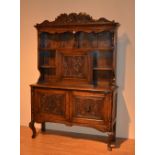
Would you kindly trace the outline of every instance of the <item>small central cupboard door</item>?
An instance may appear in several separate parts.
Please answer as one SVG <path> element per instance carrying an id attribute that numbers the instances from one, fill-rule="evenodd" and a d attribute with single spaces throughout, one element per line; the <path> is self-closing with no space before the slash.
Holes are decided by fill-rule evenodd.
<path id="1" fill-rule="evenodd" d="M 68 94 L 66 91 L 61 90 L 43 89 L 38 88 L 40 89 L 35 89 L 34 94 L 34 105 L 35 117 L 38 122 L 49 121 L 55 121 L 55 122 L 59 121 L 63 121 L 67 119 L 68 110 L 67 106 Z"/>
<path id="2" fill-rule="evenodd" d="M 98 125 L 102 125 L 106 123 L 106 121 L 111 119 L 111 102 L 108 101 L 110 98 L 106 95 L 102 93 L 84 92 L 73 91 L 71 96 L 71 105 L 72 109 L 71 113 L 72 117 L 72 122 L 86 124 Z"/>

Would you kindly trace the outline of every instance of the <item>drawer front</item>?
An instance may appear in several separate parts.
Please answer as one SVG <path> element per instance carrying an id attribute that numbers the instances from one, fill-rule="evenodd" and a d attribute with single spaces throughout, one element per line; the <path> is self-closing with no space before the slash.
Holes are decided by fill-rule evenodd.
<path id="1" fill-rule="evenodd" d="M 92 123 L 97 125 L 101 124 L 105 124 L 107 120 L 109 121 L 111 117 L 111 101 L 109 97 L 107 95 L 98 93 L 84 92 L 73 92 L 72 95 L 72 120 L 73 122 L 82 123 Z"/>
<path id="2" fill-rule="evenodd" d="M 36 116 L 36 118 L 40 121 L 44 120 L 44 121 L 61 120 L 65 120 L 66 116 L 67 110 L 66 102 L 67 94 L 65 91 L 53 90 L 40 89 L 36 89 L 34 92 L 34 109 Z"/>

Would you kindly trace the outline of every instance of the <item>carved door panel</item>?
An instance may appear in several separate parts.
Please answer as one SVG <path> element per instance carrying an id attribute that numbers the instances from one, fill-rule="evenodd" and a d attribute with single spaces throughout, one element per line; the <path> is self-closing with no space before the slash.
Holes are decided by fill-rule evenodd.
<path id="1" fill-rule="evenodd" d="M 67 92 L 60 90 L 40 89 L 36 89 L 34 95 L 34 109 L 36 116 L 35 115 L 36 120 L 40 122 L 45 121 L 62 121 L 67 119 L 68 113 L 68 107 L 66 103 L 68 98 L 67 96 L 68 96 Z"/>
<path id="2" fill-rule="evenodd" d="M 59 52 L 59 61 L 58 59 L 60 66 L 60 82 L 63 83 L 75 84 L 80 83 L 78 84 L 85 83 L 90 83 L 92 80 L 92 70 L 91 57 L 90 52 L 86 51 L 67 50 L 66 50 L 62 50 L 64 51 L 57 51 L 58 54 Z"/>
<path id="3" fill-rule="evenodd" d="M 111 101 L 111 97 L 107 94 L 96 93 L 86 92 L 78 92 L 74 91 L 72 94 L 72 99 L 71 103 L 72 109 L 72 121 L 78 123 L 91 124 L 91 123 L 95 125 L 95 124 L 97 125 L 106 124 L 106 123 L 111 121 L 111 107 L 112 102 Z"/>

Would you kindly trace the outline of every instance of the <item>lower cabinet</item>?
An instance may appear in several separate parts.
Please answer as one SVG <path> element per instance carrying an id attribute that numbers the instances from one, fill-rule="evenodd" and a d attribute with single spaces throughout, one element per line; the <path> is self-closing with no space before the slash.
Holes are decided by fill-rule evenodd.
<path id="1" fill-rule="evenodd" d="M 43 88 L 31 87 L 31 121 L 29 125 L 33 132 L 32 138 L 33 136 L 33 139 L 36 135 L 35 126 L 34 128 L 34 123 L 42 123 L 42 129 L 46 130 L 45 129 L 45 122 L 50 122 L 63 123 L 67 125 L 80 125 L 94 128 L 101 131 L 111 133 L 111 134 L 114 140 L 115 138 L 115 119 L 113 115 L 114 107 L 113 96 L 113 92 L 109 93 L 99 92 L 84 91 L 72 90 L 62 90 L 47 88 Z"/>

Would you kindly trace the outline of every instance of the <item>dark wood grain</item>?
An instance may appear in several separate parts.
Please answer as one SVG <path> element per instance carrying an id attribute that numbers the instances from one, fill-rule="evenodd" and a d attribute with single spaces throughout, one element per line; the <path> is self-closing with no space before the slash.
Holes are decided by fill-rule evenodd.
<path id="1" fill-rule="evenodd" d="M 44 20 L 41 24 L 35 24 L 38 34 L 38 69 L 40 73 L 37 83 L 31 85 L 31 121 L 29 125 L 33 132 L 32 137 L 33 139 L 36 135 L 36 131 L 34 123 L 41 123 L 42 131 L 46 131 L 45 123 L 48 122 L 62 123 L 70 126 L 77 125 L 91 127 L 103 132 L 107 132 L 109 136 L 107 145 L 109 150 L 111 150 L 111 143 L 115 141 L 116 135 L 116 122 L 117 88 L 115 79 L 116 73 L 116 57 L 117 35 L 117 29 L 120 24 L 113 21 L 108 20 L 105 18 L 100 18 L 96 20 L 85 13 L 72 13 L 70 14 L 61 14 L 53 21 Z"/>

